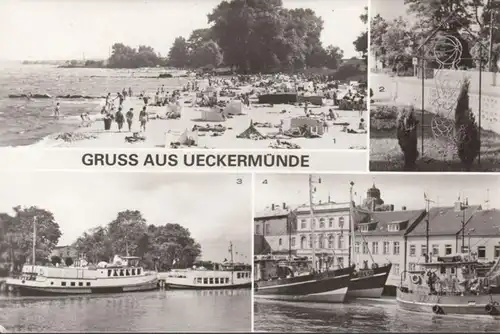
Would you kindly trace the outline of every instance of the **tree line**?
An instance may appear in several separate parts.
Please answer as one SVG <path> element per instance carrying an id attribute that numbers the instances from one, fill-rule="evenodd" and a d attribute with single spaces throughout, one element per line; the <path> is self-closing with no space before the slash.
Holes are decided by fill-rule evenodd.
<path id="1" fill-rule="evenodd" d="M 140 211 L 127 210 L 118 213 L 116 218 L 107 225 L 94 228 L 84 233 L 71 246 L 78 252 L 78 258 L 83 258 L 94 265 L 101 261 L 110 262 L 114 255 L 131 255 L 141 257 L 146 268 L 164 270 L 174 266 L 183 267 L 190 267 L 201 253 L 201 247 L 191 236 L 189 230 L 178 224 L 168 224 L 157 226 L 147 224 Z M 14 215 L 0 213 L 0 276 L 6 275 L 10 272 L 19 272 L 25 263 L 32 263 L 32 254 L 34 221 L 36 225 L 36 239 L 35 258 L 37 264 L 57 263 L 63 261 L 69 265 L 74 261 L 65 259 L 50 258 L 51 253 L 55 249 L 62 234 L 59 225 L 50 211 L 33 206 L 26 208 L 14 207 Z"/>
<path id="2" fill-rule="evenodd" d="M 500 53 L 500 32 L 497 28 L 500 24 L 500 1 L 494 0 L 474 0 L 470 1 L 454 0 L 425 1 L 413 0 L 405 0 L 407 12 L 416 19 L 412 22 L 401 17 L 391 20 L 386 20 L 379 14 L 373 17 L 370 23 L 371 51 L 377 60 L 385 67 L 408 69 L 412 67 L 412 60 L 431 33 L 436 31 L 435 40 L 443 39 L 447 36 L 454 36 L 462 46 L 462 57 L 457 65 L 463 69 L 472 68 L 478 68 L 480 61 L 486 69 L 489 58 L 490 33 L 491 31 L 492 49 L 491 70 L 495 70 Z M 448 53 L 452 52 L 453 48 L 437 49 L 439 57 L 447 58 Z M 436 62 L 428 60 L 426 65 L 431 68 L 436 66 Z M 431 42 L 427 42 L 428 49 Z"/>

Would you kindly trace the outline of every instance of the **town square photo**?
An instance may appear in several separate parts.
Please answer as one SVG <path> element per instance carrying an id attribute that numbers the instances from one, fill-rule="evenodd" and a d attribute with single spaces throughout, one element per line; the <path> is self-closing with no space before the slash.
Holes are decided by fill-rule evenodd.
<path id="1" fill-rule="evenodd" d="M 460 1 L 370 0 L 370 93 L 371 97 L 370 114 L 370 171 L 450 171 L 500 172 L 500 115 L 499 110 L 500 78 L 498 71 L 500 64 L 500 0 Z"/>
<path id="2" fill-rule="evenodd" d="M 367 331 L 374 332 L 441 332 L 498 331 L 500 292 L 500 176 L 484 174 L 469 175 L 405 174 L 256 174 L 254 182 L 254 330 L 292 332 L 347 332 Z"/>
<path id="3" fill-rule="evenodd" d="M 182 0 L 151 1 L 128 0 L 124 6 L 117 6 L 117 1 L 5 0 L 0 6 L 0 146 L 123 148 L 291 149 L 366 150 L 368 145 L 367 122 L 368 0 Z"/>
<path id="4" fill-rule="evenodd" d="M 221 174 L 64 172 L 0 172 L 0 311 L 0 332 L 222 332 L 251 331 L 252 238 L 251 175 Z"/>

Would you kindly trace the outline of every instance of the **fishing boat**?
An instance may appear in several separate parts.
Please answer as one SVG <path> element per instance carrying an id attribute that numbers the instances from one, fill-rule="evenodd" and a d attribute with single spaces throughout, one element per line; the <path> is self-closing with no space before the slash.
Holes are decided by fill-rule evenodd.
<path id="1" fill-rule="evenodd" d="M 365 263 L 363 268 L 359 268 L 359 264 L 354 264 L 355 269 L 350 280 L 347 296 L 348 299 L 363 298 L 381 298 L 386 283 L 392 267 L 392 263 L 380 265 L 373 261 L 372 260 L 372 265 L 369 269 L 367 263 Z M 357 231 L 354 225 L 354 219 L 353 212 L 354 208 L 353 201 L 353 190 L 354 182 L 350 182 L 350 215 L 349 219 L 350 223 L 351 246 L 349 249 L 349 258 L 352 259 L 355 253 L 353 249 L 356 242 L 356 233 Z"/>
<path id="2" fill-rule="evenodd" d="M 500 319 L 500 259 L 485 272 L 484 265 L 480 263 L 469 254 L 456 254 L 438 257 L 437 262 L 430 262 L 421 264 L 422 270 L 416 271 L 403 272 L 401 276 L 401 284 L 397 292 L 397 301 L 400 308 L 411 311 L 441 315 L 472 315 Z"/>
<path id="3" fill-rule="evenodd" d="M 6 284 L 14 289 L 19 291 L 21 295 L 57 295 L 111 293 L 142 291 L 152 290 L 157 288 L 157 277 L 156 272 L 150 272 L 138 265 L 139 257 L 127 256 L 121 257 L 116 255 L 112 263 L 101 262 L 96 265 L 88 265 L 83 260 L 79 266 L 58 266 L 24 265 L 20 277 L 12 278 L 7 279 Z"/>
<path id="4" fill-rule="evenodd" d="M 176 269 L 166 272 L 158 273 L 158 279 L 164 282 L 167 288 L 174 289 L 227 289 L 250 288 L 252 283 L 251 278 L 251 266 L 246 264 L 233 262 L 233 250 L 232 243 L 230 243 L 229 251 L 231 255 L 230 260 L 222 263 L 212 263 L 210 269 L 202 265 L 195 265 L 189 269 Z"/>

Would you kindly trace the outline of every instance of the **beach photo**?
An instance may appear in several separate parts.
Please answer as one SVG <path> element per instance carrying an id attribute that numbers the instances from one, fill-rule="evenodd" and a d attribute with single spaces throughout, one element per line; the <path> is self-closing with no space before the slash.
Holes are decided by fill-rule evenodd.
<path id="1" fill-rule="evenodd" d="M 370 114 L 370 171 L 500 172 L 500 77 L 498 73 L 500 66 L 500 2 L 496 0 L 482 0 L 465 3 L 454 1 L 423 2 L 415 0 L 370 0 L 370 93 L 371 97 Z"/>
<path id="2" fill-rule="evenodd" d="M 251 218 L 251 176 L 232 174 L 205 174 L 33 172 L 29 173 L 0 172 L 0 323 L 1 332 L 239 332 L 251 332 L 251 272 Z"/>
<path id="3" fill-rule="evenodd" d="M 254 180 L 254 330 L 265 332 L 414 332 L 485 332 L 497 330 L 500 319 L 500 176 L 491 174 L 459 175 L 370 173 L 366 174 L 257 174 Z"/>
<path id="4" fill-rule="evenodd" d="M 0 147 L 34 146 L 38 147 L 212 149 L 282 149 L 367 150 L 368 0 L 264 0 L 149 1 L 131 0 L 121 7 L 113 0 L 94 2 L 80 0 L 56 1 L 11 0 L 0 3 L 0 43 L 2 47 L 0 58 Z M 36 27 L 36 32 L 26 28 L 25 21 Z"/>

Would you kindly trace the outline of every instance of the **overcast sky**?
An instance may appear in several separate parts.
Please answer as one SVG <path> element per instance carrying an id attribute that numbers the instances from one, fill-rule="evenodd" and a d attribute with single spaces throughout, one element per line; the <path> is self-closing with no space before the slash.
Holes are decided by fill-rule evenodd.
<path id="1" fill-rule="evenodd" d="M 193 29 L 208 27 L 207 15 L 221 0 L 64 0 L 0 0 L 0 60 L 37 60 L 82 59 L 84 53 L 86 58 L 108 58 L 110 46 L 115 42 L 121 42 L 136 47 L 141 44 L 150 45 L 163 55 L 167 55 L 170 47 L 177 36 L 188 37 Z M 368 0 L 282 0 L 286 8 L 311 8 L 324 19 L 324 29 L 322 33 L 322 41 L 325 46 L 332 44 L 343 49 L 346 57 L 359 56 L 352 43 L 360 33 L 366 29 L 359 18 Z"/>
<path id="2" fill-rule="evenodd" d="M 229 240 L 233 242 L 235 252 L 246 255 L 248 261 L 251 255 L 251 223 L 252 219 L 251 196 L 251 177 L 242 175 L 224 174 L 132 173 L 64 172 L 10 173 L 2 172 L 0 176 L 0 212 L 12 213 L 12 207 L 17 205 L 26 206 L 34 205 L 52 212 L 63 233 L 58 245 L 66 245 L 71 243 L 86 230 L 100 225 L 104 226 L 116 218 L 118 212 L 127 209 L 141 211 L 148 224 L 161 225 L 168 223 L 177 223 L 189 229 L 192 235 L 202 246 L 202 255 L 205 260 L 221 261 L 228 257 Z M 236 184 L 237 177 L 242 179 L 242 184 Z M 234 259 L 244 260 L 244 257 Z"/>
<path id="3" fill-rule="evenodd" d="M 453 206 L 460 192 L 469 199 L 469 204 L 484 204 L 487 197 L 487 189 L 489 189 L 490 208 L 500 208 L 500 175 L 473 175 L 463 174 L 459 175 L 405 174 L 375 174 L 371 175 L 365 174 L 342 175 L 328 174 L 319 174 L 314 176 L 313 180 L 321 179 L 321 184 L 315 184 L 316 189 L 315 204 L 321 200 L 326 203 L 329 193 L 332 201 L 339 202 L 349 202 L 349 182 L 354 181 L 355 202 L 359 204 L 359 195 L 363 201 L 366 197 L 366 191 L 375 183 L 376 187 L 380 189 L 382 198 L 386 204 L 395 204 L 395 210 L 399 210 L 402 206 L 406 206 L 408 210 L 425 208 L 423 193 L 427 192 L 429 198 L 439 203 L 440 206 Z M 255 181 L 255 208 L 257 212 L 274 203 L 279 204 L 285 202 L 293 206 L 309 203 L 308 182 L 308 174 L 257 174 Z"/>
<path id="4" fill-rule="evenodd" d="M 370 16 L 373 17 L 379 14 L 386 20 L 391 20 L 396 18 L 400 16 L 405 17 L 407 16 L 406 7 L 403 0 L 370 0 Z"/>

